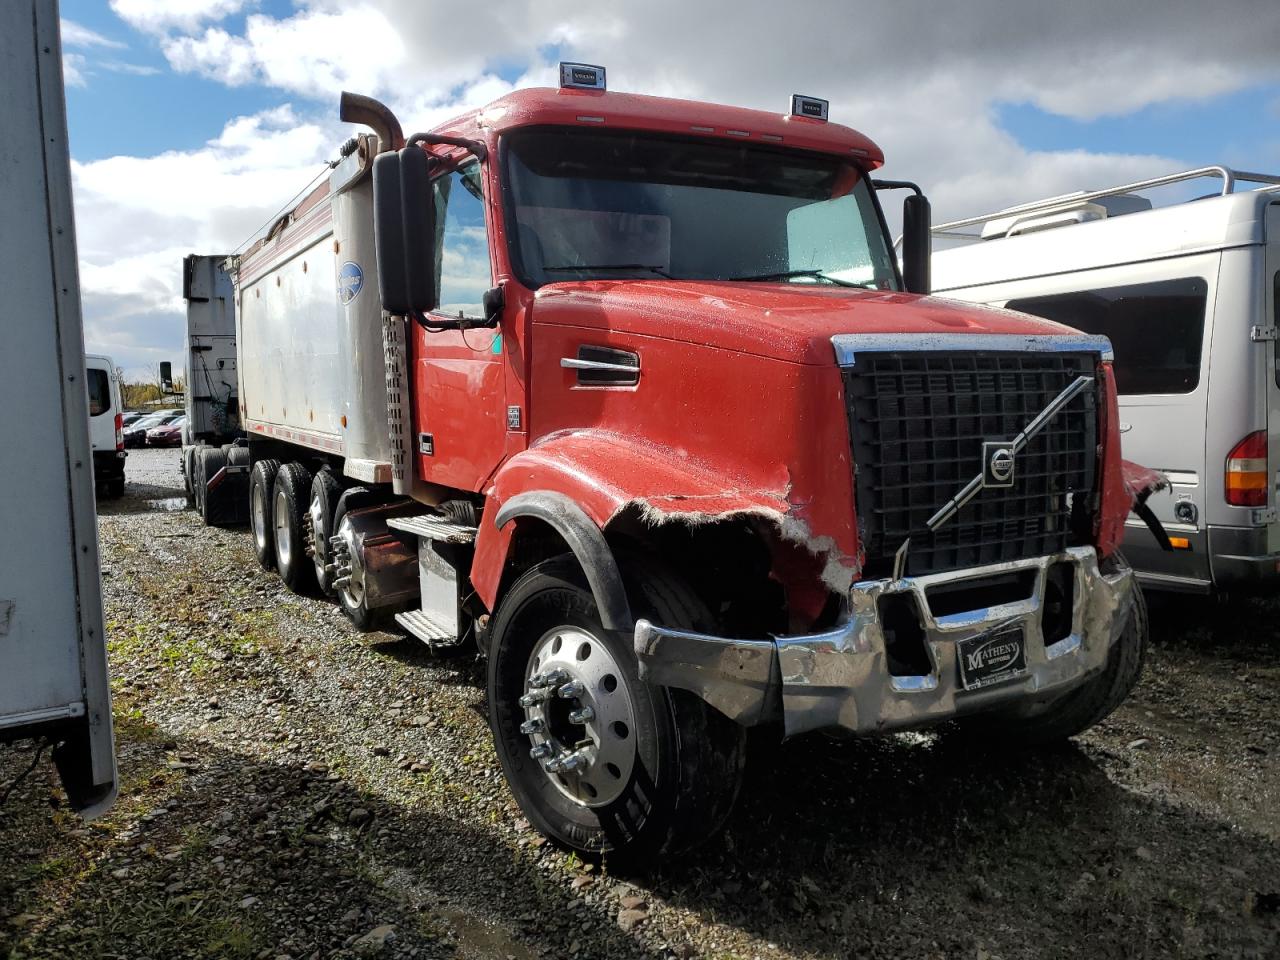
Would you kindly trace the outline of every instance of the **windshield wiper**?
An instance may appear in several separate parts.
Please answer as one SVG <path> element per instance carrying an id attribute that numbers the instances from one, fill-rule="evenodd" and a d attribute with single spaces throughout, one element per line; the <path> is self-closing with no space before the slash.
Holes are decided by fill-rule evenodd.
<path id="1" fill-rule="evenodd" d="M 799 269 L 754 275 L 730 277 L 730 281 L 765 281 L 784 280 L 794 278 L 811 278 L 823 280 L 843 287 L 864 288 L 870 288 L 869 285 L 857 283 L 832 276 L 819 269 Z"/>
<path id="2" fill-rule="evenodd" d="M 660 266 L 637 264 L 599 264 L 543 266 L 542 271 L 547 272 L 578 271 L 609 270 L 625 270 L 646 271 L 668 279 L 676 279 Z"/>

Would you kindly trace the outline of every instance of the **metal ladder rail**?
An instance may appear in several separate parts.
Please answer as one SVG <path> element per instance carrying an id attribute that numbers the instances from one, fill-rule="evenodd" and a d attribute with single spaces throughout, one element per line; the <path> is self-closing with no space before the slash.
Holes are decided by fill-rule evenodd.
<path id="1" fill-rule="evenodd" d="M 1280 188 L 1280 175 L 1276 175 L 1234 170 L 1221 165 L 1212 165 L 1094 191 L 1062 195 L 1030 202 L 982 215 L 942 223 L 932 229 L 933 236 L 954 239 L 976 239 L 976 235 L 954 232 L 962 228 L 984 224 L 993 220 L 1023 216 L 1033 213 L 1048 213 L 1066 210 L 1096 199 L 1130 193 L 1140 190 L 1208 177 L 1218 177 L 1223 181 L 1221 196 L 1235 192 L 1236 181 L 1265 184 L 1259 191 L 1268 191 Z"/>

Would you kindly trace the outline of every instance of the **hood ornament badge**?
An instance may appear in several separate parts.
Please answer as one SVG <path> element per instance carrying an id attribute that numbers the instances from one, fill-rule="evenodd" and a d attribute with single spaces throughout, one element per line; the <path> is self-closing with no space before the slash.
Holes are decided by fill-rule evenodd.
<path id="1" fill-rule="evenodd" d="M 1073 381 L 1035 416 L 1011 441 L 987 441 L 983 443 L 982 458 L 982 471 L 969 481 L 925 523 L 930 532 L 935 531 L 949 521 L 984 488 L 1011 488 L 1015 481 L 1017 456 L 1026 446 L 1061 410 L 1094 381 L 1092 377 L 1081 375 Z M 901 580 L 905 572 L 906 557 L 912 540 L 908 535 L 894 554 L 893 580 Z"/>

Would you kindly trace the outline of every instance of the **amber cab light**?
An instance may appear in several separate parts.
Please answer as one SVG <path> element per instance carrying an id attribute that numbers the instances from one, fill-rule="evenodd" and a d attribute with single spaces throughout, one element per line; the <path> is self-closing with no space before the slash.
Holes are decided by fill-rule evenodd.
<path id="1" fill-rule="evenodd" d="M 114 419 L 116 446 L 117 450 L 124 450 L 123 427 L 123 413 L 117 412 Z"/>
<path id="2" fill-rule="evenodd" d="M 1268 472 L 1267 455 L 1267 431 L 1256 431 L 1246 436 L 1228 454 L 1225 471 L 1225 497 L 1228 504 L 1239 506 L 1256 507 L 1265 506 L 1267 501 Z"/>

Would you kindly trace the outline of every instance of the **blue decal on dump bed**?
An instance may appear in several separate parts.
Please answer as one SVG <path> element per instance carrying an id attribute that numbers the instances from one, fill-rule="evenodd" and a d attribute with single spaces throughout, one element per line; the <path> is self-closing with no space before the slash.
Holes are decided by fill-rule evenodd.
<path id="1" fill-rule="evenodd" d="M 338 290 L 340 301 L 344 304 L 350 304 L 359 294 L 363 285 L 363 273 L 361 267 L 354 262 L 348 261 L 341 265 L 338 275 Z"/>

